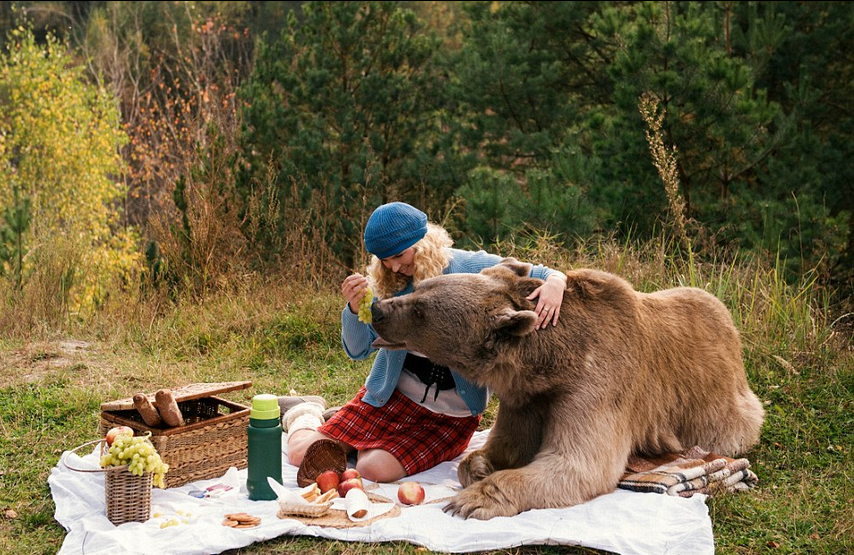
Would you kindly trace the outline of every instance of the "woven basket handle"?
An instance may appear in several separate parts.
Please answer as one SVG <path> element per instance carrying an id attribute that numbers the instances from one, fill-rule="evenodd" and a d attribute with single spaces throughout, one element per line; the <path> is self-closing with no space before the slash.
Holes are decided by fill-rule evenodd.
<path id="1" fill-rule="evenodd" d="M 106 472 L 106 469 L 84 469 L 71 466 L 67 462 L 67 454 L 74 453 L 78 450 L 89 445 L 92 445 L 96 443 L 100 443 L 104 440 L 99 439 L 97 440 L 90 441 L 74 448 L 69 451 L 62 456 L 60 462 L 67 468 L 73 471 L 82 472 L 102 472 L 100 473 Z"/>

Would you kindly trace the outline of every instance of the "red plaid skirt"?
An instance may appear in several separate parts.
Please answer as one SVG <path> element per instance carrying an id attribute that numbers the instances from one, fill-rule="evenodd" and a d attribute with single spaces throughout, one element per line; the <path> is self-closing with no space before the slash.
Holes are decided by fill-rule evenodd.
<path id="1" fill-rule="evenodd" d="M 390 453 L 402 464 L 408 476 L 429 469 L 444 461 L 453 459 L 465 450 L 480 421 L 480 416 L 454 417 L 435 413 L 419 405 L 396 390 L 383 407 L 375 407 L 361 400 L 366 391 L 363 386 L 355 398 L 338 410 L 318 431 L 353 447 L 358 451 L 369 449 L 380 449 Z"/>

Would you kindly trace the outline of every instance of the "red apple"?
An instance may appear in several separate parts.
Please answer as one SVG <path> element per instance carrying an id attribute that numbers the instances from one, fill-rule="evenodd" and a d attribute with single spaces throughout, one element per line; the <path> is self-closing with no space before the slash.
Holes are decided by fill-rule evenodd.
<path id="1" fill-rule="evenodd" d="M 127 426 L 118 426 L 110 429 L 105 436 L 105 440 L 108 447 L 112 445 L 115 439 L 120 435 L 128 435 L 133 436 L 134 434 L 133 429 Z"/>
<path id="2" fill-rule="evenodd" d="M 363 484 L 361 478 L 353 478 L 346 480 L 342 481 L 338 487 L 338 495 L 343 498 L 347 497 L 346 496 L 348 491 L 352 489 L 356 488 L 364 490 Z"/>
<path id="3" fill-rule="evenodd" d="M 345 481 L 349 479 L 361 479 L 361 475 L 356 468 L 346 468 L 341 474 L 341 481 Z"/>
<path id="4" fill-rule="evenodd" d="M 340 482 L 339 474 L 334 470 L 329 469 L 317 475 L 316 482 L 322 494 L 330 490 L 337 489 Z"/>
<path id="5" fill-rule="evenodd" d="M 408 481 L 400 484 L 398 491 L 398 498 L 401 503 L 408 505 L 419 505 L 425 500 L 425 492 L 423 488 L 419 483 L 412 481 Z"/>

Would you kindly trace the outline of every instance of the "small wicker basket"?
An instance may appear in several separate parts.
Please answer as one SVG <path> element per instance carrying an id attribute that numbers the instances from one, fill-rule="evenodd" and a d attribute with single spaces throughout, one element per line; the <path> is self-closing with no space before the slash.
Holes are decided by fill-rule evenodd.
<path id="1" fill-rule="evenodd" d="M 137 476 L 128 471 L 126 466 L 117 466 L 98 469 L 85 469 L 74 467 L 68 464 L 65 456 L 62 461 L 65 466 L 71 470 L 79 472 L 90 472 L 103 473 L 105 477 L 105 489 L 106 515 L 110 522 L 117 526 L 128 522 L 146 522 L 151 516 L 151 501 L 153 482 L 153 473 L 147 471 L 141 476 Z M 106 453 L 106 446 L 104 440 L 93 440 L 70 450 L 70 454 L 88 445 L 99 443 L 101 454 Z"/>
<path id="2" fill-rule="evenodd" d="M 151 516 L 151 502 L 153 478 L 153 473 L 147 471 L 141 476 L 137 476 L 128 471 L 126 466 L 106 468 L 105 483 L 106 510 L 108 519 L 116 526 L 128 522 L 146 522 Z"/>
<path id="3" fill-rule="evenodd" d="M 297 474 L 297 484 L 301 487 L 307 486 L 314 482 L 318 475 L 327 470 L 334 470 L 340 475 L 347 467 L 347 457 L 344 450 L 337 441 L 329 439 L 321 439 L 313 443 L 307 448 Z"/>

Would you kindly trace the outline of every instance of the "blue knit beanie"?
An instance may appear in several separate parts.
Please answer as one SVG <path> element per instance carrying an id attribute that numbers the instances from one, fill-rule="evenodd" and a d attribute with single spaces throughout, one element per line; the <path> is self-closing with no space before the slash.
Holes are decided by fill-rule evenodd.
<path id="1" fill-rule="evenodd" d="M 402 202 L 394 202 L 379 206 L 371 215 L 365 228 L 364 235 L 365 248 L 379 259 L 385 259 L 398 254 L 410 247 L 426 235 L 427 231 L 427 218 L 426 214 L 410 205 Z"/>

